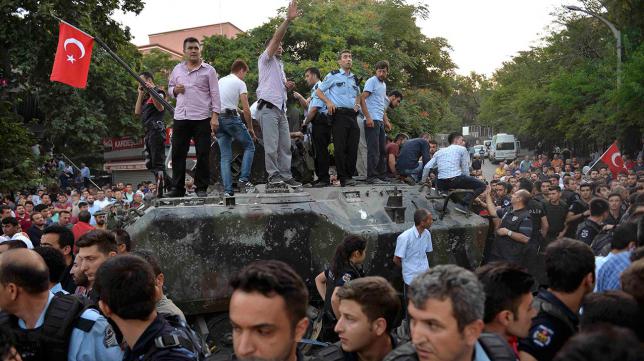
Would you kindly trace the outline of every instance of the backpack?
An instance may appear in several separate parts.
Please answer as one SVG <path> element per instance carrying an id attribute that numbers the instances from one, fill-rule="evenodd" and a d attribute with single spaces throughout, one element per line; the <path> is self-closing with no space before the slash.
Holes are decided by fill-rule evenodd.
<path id="1" fill-rule="evenodd" d="M 172 331 L 164 333 L 164 334 L 156 338 L 154 344 L 145 355 L 142 360 L 148 360 L 155 354 L 161 352 L 165 349 L 171 349 L 180 347 L 192 352 L 195 356 L 194 360 L 204 360 L 206 357 L 204 344 L 201 339 L 193 329 L 184 321 L 179 316 L 161 313 L 159 315 L 167 322 Z"/>
<path id="2" fill-rule="evenodd" d="M 37 361 L 41 360 L 56 361 L 67 361 L 69 344 L 73 329 L 77 328 L 85 332 L 89 332 L 96 322 L 79 317 L 89 308 L 96 308 L 85 299 L 68 294 L 64 295 L 57 294 L 53 297 L 45 314 L 43 325 L 37 329 L 25 330 L 18 327 L 18 317 L 2 312 L 0 314 L 0 325 L 7 326 L 12 332 L 16 338 L 16 349 L 21 355 L 23 360 Z"/>
<path id="3" fill-rule="evenodd" d="M 479 342 L 490 359 L 492 361 L 517 361 L 517 356 L 506 340 L 495 334 L 491 333 L 481 333 L 478 339 Z"/>

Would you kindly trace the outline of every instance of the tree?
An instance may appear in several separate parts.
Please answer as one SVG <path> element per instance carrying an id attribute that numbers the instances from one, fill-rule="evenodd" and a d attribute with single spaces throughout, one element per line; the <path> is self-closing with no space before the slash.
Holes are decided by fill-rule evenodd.
<path id="1" fill-rule="evenodd" d="M 87 89 L 79 90 L 62 84 L 50 82 L 49 77 L 57 44 L 58 22 L 50 13 L 55 14 L 90 34 L 99 37 L 128 63 L 134 64 L 141 58 L 135 46 L 131 44 L 129 31 L 121 27 L 111 16 L 115 10 L 139 13 L 143 7 L 142 0 L 102 1 L 73 2 L 73 5 L 63 0 L 7 0 L 0 9 L 0 15 L 3 20 L 0 24 L 0 77 L 6 85 L 0 88 L 0 99 L 11 103 L 18 112 L 26 126 L 39 130 L 37 139 L 32 136 L 21 140 L 30 146 L 39 142 L 54 153 L 64 153 L 72 158 L 80 157 L 84 160 L 102 158 L 102 138 L 108 135 L 119 135 L 134 131 L 137 125 L 131 115 L 136 94 L 134 81 L 104 52 L 96 46 L 93 53 Z"/>
<path id="2" fill-rule="evenodd" d="M 325 1 L 317 0 L 303 0 L 298 2 L 298 8 L 302 10 L 302 15 L 291 24 L 283 42 L 285 71 L 288 78 L 296 82 L 298 91 L 303 94 L 309 94 L 309 89 L 304 80 L 305 69 L 313 66 L 318 67 L 323 75 L 338 68 L 337 53 L 344 49 L 351 49 L 354 61 L 352 70 L 363 82 L 373 74 L 375 63 L 380 60 L 386 60 L 390 62 L 389 90 L 400 89 L 406 97 L 399 111 L 393 112 L 391 118 L 397 129 L 404 129 L 414 136 L 421 132 L 439 128 L 439 124 L 454 124 L 447 102 L 451 87 L 454 65 L 448 53 L 449 46 L 444 38 L 429 38 L 422 34 L 415 22 L 416 18 L 426 18 L 429 9 L 421 5 L 409 5 L 403 1 L 393 0 L 376 1 L 372 0 Z M 252 90 L 257 88 L 257 59 L 263 50 L 263 45 L 282 21 L 283 17 L 274 17 L 264 24 L 232 39 L 216 36 L 205 39 L 203 53 L 204 59 L 213 65 L 220 74 L 226 74 L 236 57 L 245 60 L 251 68 L 246 80 L 251 101 L 256 100 Z M 419 102 L 426 106 L 419 107 Z"/>
<path id="3" fill-rule="evenodd" d="M 641 148 L 640 140 L 644 124 L 641 116 L 643 108 L 641 99 L 644 92 L 644 72 L 642 68 L 642 36 L 644 13 L 631 11 L 642 8 L 644 1 L 625 2 L 584 0 L 586 7 L 615 22 L 624 36 L 623 87 L 616 89 L 616 66 L 615 41 L 609 29 L 595 18 L 567 13 L 560 13 L 557 21 L 564 26 L 553 29 L 542 41 L 543 45 L 520 53 L 496 71 L 491 80 L 491 88 L 483 93 L 480 116 L 481 121 L 498 129 L 517 134 L 525 140 L 541 140 L 549 144 L 567 145 L 582 153 L 603 148 L 618 137 L 624 153 L 633 153 Z"/>

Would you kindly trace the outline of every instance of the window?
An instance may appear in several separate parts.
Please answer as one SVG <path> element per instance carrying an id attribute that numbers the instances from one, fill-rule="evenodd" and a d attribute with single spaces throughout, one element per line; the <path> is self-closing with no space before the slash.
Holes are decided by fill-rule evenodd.
<path id="1" fill-rule="evenodd" d="M 497 151 L 506 150 L 514 150 L 515 148 L 515 143 L 513 142 L 510 142 L 506 143 L 497 143 L 496 145 L 496 149 Z"/>

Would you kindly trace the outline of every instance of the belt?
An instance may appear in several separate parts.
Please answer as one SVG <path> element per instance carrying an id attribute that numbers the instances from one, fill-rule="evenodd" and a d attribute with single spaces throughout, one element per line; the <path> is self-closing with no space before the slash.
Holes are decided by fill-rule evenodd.
<path id="1" fill-rule="evenodd" d="M 232 116 L 238 116 L 238 113 L 236 109 L 224 109 L 223 114 L 223 115 Z"/>
<path id="2" fill-rule="evenodd" d="M 336 109 L 336 113 L 344 113 L 354 115 L 358 113 L 352 108 L 339 107 L 337 108 Z"/>
<path id="3" fill-rule="evenodd" d="M 277 108 L 275 105 L 270 102 L 266 101 L 262 99 L 259 99 L 258 102 L 258 110 L 260 110 L 265 106 L 269 109 Z"/>

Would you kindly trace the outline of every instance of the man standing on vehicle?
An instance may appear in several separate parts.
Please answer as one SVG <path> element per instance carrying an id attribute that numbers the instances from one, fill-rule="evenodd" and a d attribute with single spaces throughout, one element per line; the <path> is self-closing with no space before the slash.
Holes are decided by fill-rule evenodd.
<path id="1" fill-rule="evenodd" d="M 197 161 L 195 172 L 195 181 L 197 197 L 206 197 L 210 174 L 209 166 L 211 134 L 216 132 L 219 126 L 220 100 L 217 71 L 201 59 L 201 45 L 198 39 L 190 37 L 184 40 L 183 49 L 186 60 L 175 67 L 170 76 L 168 90 L 172 97 L 176 97 L 177 101 L 174 116 L 172 139 L 172 152 L 173 188 L 166 196 L 171 197 L 181 197 L 185 195 L 185 182 L 186 160 L 190 145 L 190 140 L 194 138 Z"/>
<path id="2" fill-rule="evenodd" d="M 242 59 L 237 59 L 233 64 L 229 75 L 219 80 L 220 94 L 222 109 L 220 120 L 220 126 L 217 133 L 217 141 L 220 149 L 221 159 L 221 176 L 224 187 L 224 196 L 230 197 L 234 195 L 231 170 L 232 154 L 232 141 L 235 140 L 241 144 L 244 149 L 241 171 L 238 184 L 239 189 L 245 191 L 252 191 L 254 187 L 250 180 L 250 175 L 255 149 L 253 141 L 255 137 L 248 100 L 247 89 L 244 79 L 249 70 L 248 66 Z M 237 110 L 240 99 L 241 101 L 246 125 L 243 124 Z"/>
<path id="3" fill-rule="evenodd" d="M 352 65 L 352 51 L 344 49 L 338 55 L 338 63 L 341 69 L 330 72 L 316 91 L 317 95 L 327 105 L 327 113 L 331 118 L 335 160 L 338 177 L 342 186 L 351 186 L 357 184 L 352 178 L 356 172 L 356 168 L 360 131 L 357 121 L 357 112 L 360 100 L 360 91 L 358 79 L 351 71 Z"/>
<path id="4" fill-rule="evenodd" d="M 282 41 L 289 25 L 298 15 L 296 0 L 292 0 L 288 6 L 286 18 L 275 32 L 270 40 L 265 44 L 266 48 L 258 60 L 259 77 L 258 82 L 258 87 L 256 91 L 258 100 L 257 117 L 261 127 L 263 137 L 265 156 L 265 165 L 269 184 L 274 185 L 286 184 L 290 186 L 297 187 L 303 185 L 292 177 L 291 168 L 291 144 L 288 121 L 285 114 L 286 108 L 287 90 L 292 90 L 295 86 L 294 81 L 287 81 L 282 61 Z"/>

